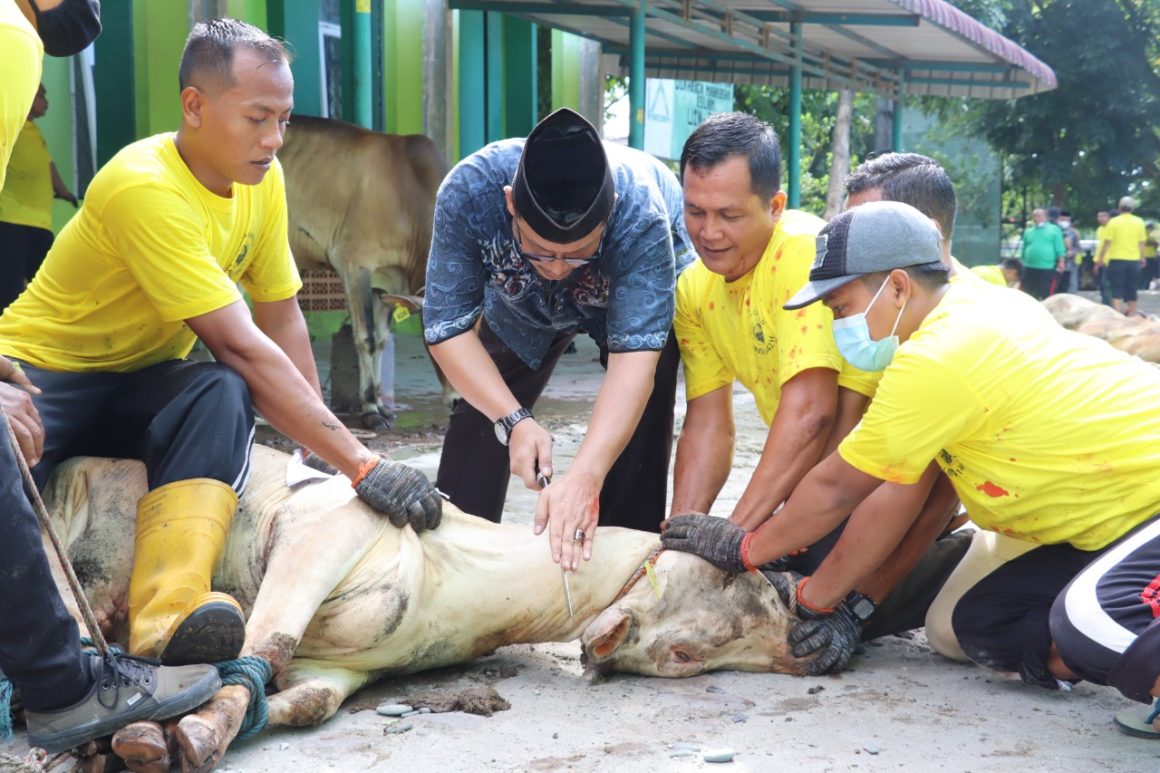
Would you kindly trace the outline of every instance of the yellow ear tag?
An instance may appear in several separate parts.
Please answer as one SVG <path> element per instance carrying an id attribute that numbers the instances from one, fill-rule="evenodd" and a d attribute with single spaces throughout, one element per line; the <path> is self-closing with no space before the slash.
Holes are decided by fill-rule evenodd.
<path id="1" fill-rule="evenodd" d="M 645 565 L 646 575 L 651 586 L 658 600 L 661 598 L 661 590 L 659 584 L 652 561 L 646 561 Z"/>
<path id="2" fill-rule="evenodd" d="M 402 304 L 396 305 L 392 314 L 393 323 L 400 324 L 406 321 L 411 315 L 410 310 Z"/>

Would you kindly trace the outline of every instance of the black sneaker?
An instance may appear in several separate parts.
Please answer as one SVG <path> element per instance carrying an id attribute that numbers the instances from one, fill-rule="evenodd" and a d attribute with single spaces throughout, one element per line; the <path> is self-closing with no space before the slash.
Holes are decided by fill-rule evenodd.
<path id="1" fill-rule="evenodd" d="M 87 696 L 71 706 L 49 711 L 25 711 L 29 745 L 42 748 L 51 753 L 66 751 L 90 740 L 111 734 L 128 724 L 138 721 L 166 719 L 192 710 L 211 698 L 222 685 L 217 669 L 206 664 L 177 667 L 163 667 L 155 660 L 110 653 L 103 657 L 98 654 L 87 654 L 94 684 Z"/>

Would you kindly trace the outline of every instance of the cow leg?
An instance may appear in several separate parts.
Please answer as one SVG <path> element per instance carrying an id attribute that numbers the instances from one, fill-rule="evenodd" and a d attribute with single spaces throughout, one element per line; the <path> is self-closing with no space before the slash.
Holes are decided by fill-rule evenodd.
<path id="1" fill-rule="evenodd" d="M 363 268 L 352 266 L 341 273 L 351 318 L 352 332 L 359 365 L 359 388 L 361 420 L 368 429 L 377 430 L 389 429 L 390 425 L 386 418 L 387 412 L 381 401 L 381 379 L 380 375 L 381 357 L 386 335 L 386 318 L 383 304 L 378 301 L 372 289 L 372 277 L 370 272 Z M 342 260 L 331 260 L 334 266 L 342 265 Z"/>
<path id="2" fill-rule="evenodd" d="M 274 726 L 314 726 L 320 724 L 333 716 L 346 698 L 366 684 L 370 678 L 368 673 L 318 665 L 306 660 L 295 660 L 277 679 L 280 691 L 269 699 L 269 725 Z"/>

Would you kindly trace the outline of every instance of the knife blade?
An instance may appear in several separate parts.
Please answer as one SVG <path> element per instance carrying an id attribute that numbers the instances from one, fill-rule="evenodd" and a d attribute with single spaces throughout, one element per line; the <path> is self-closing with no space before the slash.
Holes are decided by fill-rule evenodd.
<path id="1" fill-rule="evenodd" d="M 561 573 L 565 597 L 569 618 L 574 618 L 574 611 L 568 576 L 567 572 L 561 563 Z M 541 489 L 545 488 L 551 483 L 551 475 L 540 471 L 537 464 L 536 473 L 536 480 Z"/>

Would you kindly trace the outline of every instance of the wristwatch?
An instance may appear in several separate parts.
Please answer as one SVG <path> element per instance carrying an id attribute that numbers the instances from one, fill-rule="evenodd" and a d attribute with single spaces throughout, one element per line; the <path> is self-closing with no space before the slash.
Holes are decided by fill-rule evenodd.
<path id="1" fill-rule="evenodd" d="M 876 610 L 877 606 L 870 598 L 856 591 L 852 591 L 845 599 L 845 603 L 853 614 L 864 625 Z"/>
<path id="2" fill-rule="evenodd" d="M 510 435 L 516 424 L 525 419 L 534 418 L 533 414 L 529 409 L 521 407 L 508 415 L 497 420 L 494 424 L 495 432 L 497 439 L 502 445 L 507 446 L 510 440 Z"/>

